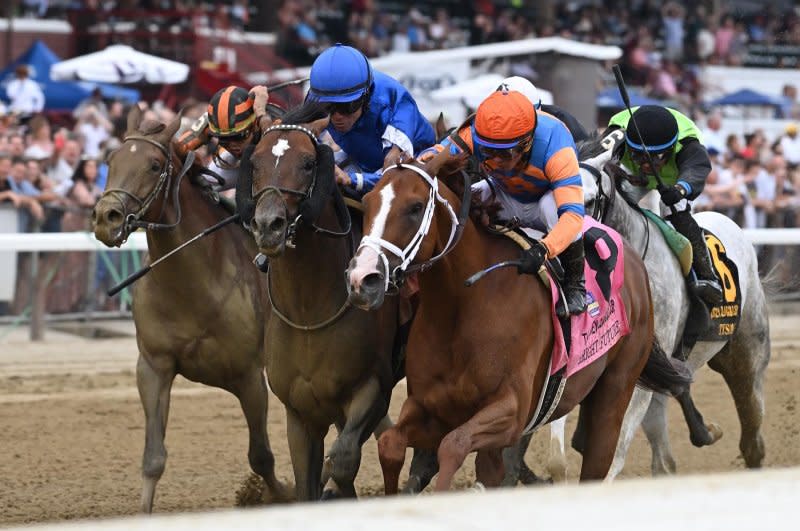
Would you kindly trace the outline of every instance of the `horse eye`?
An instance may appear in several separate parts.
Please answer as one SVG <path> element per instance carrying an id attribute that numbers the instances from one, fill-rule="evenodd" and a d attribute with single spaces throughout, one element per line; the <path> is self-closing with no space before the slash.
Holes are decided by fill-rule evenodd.
<path id="1" fill-rule="evenodd" d="M 150 168 L 152 172 L 160 172 L 161 168 L 161 167 L 160 163 L 156 161 L 152 161 L 151 164 L 151 168 Z"/>
<path id="2" fill-rule="evenodd" d="M 303 171 L 307 172 L 311 172 L 313 171 L 315 166 L 315 162 L 312 160 L 306 160 L 303 165 Z"/>
<path id="3" fill-rule="evenodd" d="M 408 214 L 411 216 L 417 216 L 421 214 L 424 208 L 424 206 L 422 202 L 417 202 L 410 206 L 408 210 Z"/>

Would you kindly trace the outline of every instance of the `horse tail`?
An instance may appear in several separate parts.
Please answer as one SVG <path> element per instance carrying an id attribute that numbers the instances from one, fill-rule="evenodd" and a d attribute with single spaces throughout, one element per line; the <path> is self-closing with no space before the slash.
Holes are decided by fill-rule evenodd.
<path id="1" fill-rule="evenodd" d="M 676 396 L 688 390 L 693 379 L 691 370 L 686 363 L 675 358 L 669 357 L 664 351 L 657 341 L 653 341 L 653 346 L 646 363 L 637 383 L 646 388 L 653 391 Z"/>
<path id="2" fill-rule="evenodd" d="M 781 279 L 782 262 L 778 262 L 764 275 L 760 279 L 763 291 L 767 298 L 772 298 L 782 291 L 787 292 L 795 292 L 800 286 L 800 280 L 796 277 L 792 278 L 788 283 Z"/>

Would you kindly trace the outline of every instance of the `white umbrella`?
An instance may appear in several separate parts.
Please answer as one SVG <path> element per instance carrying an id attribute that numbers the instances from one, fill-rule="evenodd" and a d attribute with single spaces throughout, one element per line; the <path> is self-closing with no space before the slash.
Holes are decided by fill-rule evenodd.
<path id="1" fill-rule="evenodd" d="M 189 71 L 189 65 L 140 52 L 126 45 L 111 45 L 104 50 L 56 63 L 51 68 L 50 75 L 53 80 L 72 80 L 114 83 L 130 83 L 143 82 L 155 84 L 174 84 L 183 82 L 187 79 Z"/>

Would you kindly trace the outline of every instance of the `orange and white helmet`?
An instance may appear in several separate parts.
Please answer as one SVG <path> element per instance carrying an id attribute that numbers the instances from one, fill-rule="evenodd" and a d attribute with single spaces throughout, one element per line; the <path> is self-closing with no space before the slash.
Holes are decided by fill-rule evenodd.
<path id="1" fill-rule="evenodd" d="M 473 125 L 473 140 L 481 146 L 494 149 L 509 149 L 517 147 L 529 147 L 537 121 L 537 116 L 533 105 L 527 97 L 520 92 L 512 90 L 499 90 L 494 92 L 481 103 L 477 110 Z"/>

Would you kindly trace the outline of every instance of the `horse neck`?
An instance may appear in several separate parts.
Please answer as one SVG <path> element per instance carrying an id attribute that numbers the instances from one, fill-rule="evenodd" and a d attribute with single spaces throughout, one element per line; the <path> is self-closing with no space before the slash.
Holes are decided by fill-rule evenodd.
<path id="1" fill-rule="evenodd" d="M 608 187 L 614 195 L 601 222 L 613 228 L 629 241 L 633 247 L 641 255 L 649 244 L 649 240 L 658 230 L 642 213 L 629 204 L 612 182 Z"/>
<path id="2" fill-rule="evenodd" d="M 155 260 L 187 241 L 209 227 L 223 219 L 223 209 L 214 205 L 204 197 L 200 189 L 190 183 L 188 176 L 184 176 L 177 192 L 180 206 L 180 220 L 174 227 L 147 231 L 148 249 L 151 259 Z M 178 210 L 175 206 L 174 174 L 167 184 L 169 189 L 167 198 L 155 202 L 152 207 L 153 212 L 163 212 L 158 222 L 163 223 L 174 223 L 178 218 Z M 170 260 L 179 260 L 196 261 L 196 255 L 207 253 L 206 245 L 208 241 L 204 237 L 173 256 Z"/>
<path id="3" fill-rule="evenodd" d="M 346 285 L 344 281 L 344 273 L 352 254 L 352 245 L 351 236 L 335 237 L 320 234 L 304 223 L 298 229 L 294 248 L 287 247 L 279 257 L 270 258 L 270 282 L 276 304 L 280 305 L 292 300 L 300 301 L 296 307 L 313 313 L 318 309 L 327 312 L 327 306 L 339 305 L 346 297 Z M 343 230 L 335 213 L 332 198 L 326 205 L 316 223 L 320 227 L 336 231 Z"/>

